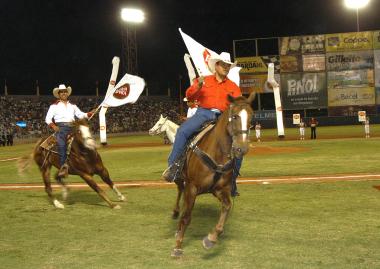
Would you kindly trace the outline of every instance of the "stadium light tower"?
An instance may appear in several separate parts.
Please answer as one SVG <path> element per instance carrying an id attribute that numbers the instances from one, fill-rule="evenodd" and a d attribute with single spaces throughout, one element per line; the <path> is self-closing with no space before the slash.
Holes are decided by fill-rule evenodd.
<path id="1" fill-rule="evenodd" d="M 361 31 L 360 30 L 359 23 L 359 9 L 363 8 L 368 5 L 368 4 L 370 0 L 344 0 L 346 7 L 353 9 L 356 9 L 356 14 L 357 28 L 357 32 Z"/>
<path id="2" fill-rule="evenodd" d="M 145 19 L 145 15 L 143 11 L 139 9 L 129 8 L 123 8 L 121 11 L 121 19 L 126 23 L 126 27 L 122 27 L 122 61 L 123 71 L 134 75 L 138 75 L 137 53 L 136 32 L 136 25 L 142 23 Z"/>

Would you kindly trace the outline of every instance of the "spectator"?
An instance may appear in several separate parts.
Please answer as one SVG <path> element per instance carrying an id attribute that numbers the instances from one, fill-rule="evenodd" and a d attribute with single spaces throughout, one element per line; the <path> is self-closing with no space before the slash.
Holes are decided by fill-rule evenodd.
<path id="1" fill-rule="evenodd" d="M 309 124 L 311 128 L 311 139 L 316 139 L 316 128 L 318 124 L 318 121 L 313 117 L 312 117 L 309 123 Z"/>

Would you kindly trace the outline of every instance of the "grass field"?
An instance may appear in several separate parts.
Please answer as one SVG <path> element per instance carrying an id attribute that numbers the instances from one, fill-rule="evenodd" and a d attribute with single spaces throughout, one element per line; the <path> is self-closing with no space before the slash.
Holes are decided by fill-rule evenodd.
<path id="1" fill-rule="evenodd" d="M 174 245 L 174 233 L 177 222 L 169 218 L 175 197 L 175 188 L 125 188 L 120 190 L 127 195 L 127 202 L 121 204 L 122 210 L 112 210 L 91 190 L 72 189 L 65 210 L 54 209 L 43 190 L 0 191 L 0 254 L 0 268 L 324 268 L 380 268 L 378 253 L 380 246 L 380 192 L 372 186 L 380 185 L 378 181 L 257 185 L 238 185 L 242 195 L 234 200 L 233 210 L 227 223 L 225 233 L 214 249 L 206 251 L 201 245 L 201 240 L 216 223 L 220 206 L 212 195 L 199 195 L 193 214 L 193 220 L 185 235 L 183 258 L 177 260 L 170 258 L 170 252 Z M 275 139 L 275 130 L 263 130 L 263 143 L 253 142 L 251 152 L 245 157 L 241 173 L 243 177 L 264 177 L 339 174 L 380 173 L 379 162 L 380 138 L 362 139 L 363 126 L 318 127 L 318 137 L 324 139 L 296 141 L 297 129 L 288 129 L 286 139 L 280 142 Z M 157 181 L 165 165 L 170 146 L 140 147 L 145 143 L 162 143 L 161 137 L 135 136 L 110 138 L 110 146 L 99 150 L 114 181 L 144 180 Z M 15 161 L 0 162 L 0 183 L 41 183 L 40 175 L 34 166 L 24 177 L 18 177 Z M 29 154 L 34 144 L 24 144 L 9 148 L 0 148 L 0 160 Z M 67 182 L 83 182 L 79 178 L 70 176 Z M 371 126 L 374 133 L 379 126 Z M 131 144 L 139 144 L 139 147 L 130 147 Z M 116 198 L 108 189 L 110 197 Z"/>

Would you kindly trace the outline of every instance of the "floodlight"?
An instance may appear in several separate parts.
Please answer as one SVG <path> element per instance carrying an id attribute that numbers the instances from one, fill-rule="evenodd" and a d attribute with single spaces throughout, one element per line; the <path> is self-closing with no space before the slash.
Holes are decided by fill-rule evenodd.
<path id="1" fill-rule="evenodd" d="M 143 11 L 139 9 L 129 8 L 123 8 L 121 11 L 121 17 L 123 21 L 133 23 L 142 23 L 144 20 L 145 19 L 145 15 Z"/>
<path id="2" fill-rule="evenodd" d="M 354 9 L 359 9 L 364 7 L 368 4 L 370 0 L 346 0 L 344 1 L 346 6 L 346 7 Z"/>

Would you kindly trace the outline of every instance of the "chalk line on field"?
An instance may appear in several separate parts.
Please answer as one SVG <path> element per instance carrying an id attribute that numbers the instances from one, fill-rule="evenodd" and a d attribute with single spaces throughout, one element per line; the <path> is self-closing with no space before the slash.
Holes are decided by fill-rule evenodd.
<path id="1" fill-rule="evenodd" d="M 314 182 L 353 181 L 361 181 L 380 180 L 380 174 L 361 174 L 359 175 L 337 175 L 321 176 L 287 177 L 263 178 L 241 178 L 237 180 L 237 184 L 267 184 L 290 183 Z M 138 181 L 133 182 L 114 182 L 119 187 L 164 187 L 166 186 L 173 187 L 176 185 L 174 183 L 164 182 L 156 182 Z M 29 189 L 41 189 L 45 188 L 43 184 L 21 184 L 0 184 L 0 190 L 6 190 Z M 89 188 L 88 184 L 80 183 L 72 183 L 66 185 L 70 188 Z M 60 188 L 60 185 L 56 184 L 52 184 L 52 188 Z M 102 187 L 107 187 L 107 184 L 101 183 L 98 185 Z"/>
<path id="2" fill-rule="evenodd" d="M 4 162 L 9 161 L 21 159 L 18 157 L 15 158 L 1 159 L 0 158 L 0 162 Z"/>

